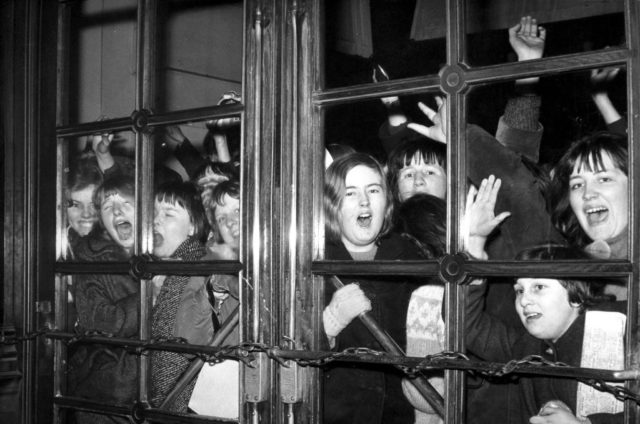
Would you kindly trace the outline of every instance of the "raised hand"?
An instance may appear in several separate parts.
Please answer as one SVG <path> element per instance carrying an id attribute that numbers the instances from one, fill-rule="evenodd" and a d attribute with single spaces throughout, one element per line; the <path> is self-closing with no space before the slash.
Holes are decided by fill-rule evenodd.
<path id="1" fill-rule="evenodd" d="M 544 52 L 546 36 L 546 30 L 542 26 L 538 26 L 536 19 L 527 16 L 521 18 L 520 22 L 509 29 L 509 41 L 513 49 L 518 57 L 518 61 L 537 59 L 541 58 Z"/>
<path id="2" fill-rule="evenodd" d="M 421 102 L 417 104 L 421 110 L 425 115 L 433 124 L 432 126 L 428 126 L 414 123 L 409 123 L 407 127 L 416 132 L 436 141 L 446 143 L 446 120 L 447 116 L 446 107 L 446 99 L 439 96 L 435 96 L 435 100 L 438 107 L 438 111 L 435 111 Z"/>
<path id="3" fill-rule="evenodd" d="M 486 260 L 487 256 L 484 249 L 487 238 L 510 214 L 510 212 L 502 212 L 496 216 L 494 211 L 497 198 L 501 184 L 501 180 L 491 175 L 486 179 L 483 180 L 478 190 L 473 185 L 469 190 L 465 207 L 465 214 L 463 220 L 463 235 L 465 239 L 465 248 L 473 257 Z"/>

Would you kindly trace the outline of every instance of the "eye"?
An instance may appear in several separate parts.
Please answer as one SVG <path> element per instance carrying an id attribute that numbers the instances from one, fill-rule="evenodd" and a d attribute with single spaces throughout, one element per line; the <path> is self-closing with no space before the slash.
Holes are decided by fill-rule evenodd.
<path id="1" fill-rule="evenodd" d="M 540 291 L 544 289 L 545 289 L 545 285 L 541 284 L 536 284 L 535 283 L 534 288 L 536 291 Z"/>
<path id="2" fill-rule="evenodd" d="M 369 193 L 373 194 L 377 194 L 381 192 L 381 189 L 379 187 L 375 186 L 369 189 Z"/>
<path id="3" fill-rule="evenodd" d="M 524 293 L 524 289 L 521 287 L 514 287 L 515 294 L 518 296 L 520 296 Z"/>
<path id="4" fill-rule="evenodd" d="M 598 180 L 602 183 L 607 183 L 613 181 L 613 179 L 607 176 L 603 176 Z"/>
<path id="5" fill-rule="evenodd" d="M 412 171 L 405 171 L 401 176 L 402 179 L 413 179 L 414 177 L 414 172 Z"/>
<path id="6" fill-rule="evenodd" d="M 73 200 L 69 200 L 67 204 L 67 207 L 70 208 L 79 208 L 80 206 L 79 202 Z"/>
<path id="7" fill-rule="evenodd" d="M 345 192 L 345 197 L 351 197 L 355 195 L 355 191 L 351 190 L 349 190 Z"/>
<path id="8" fill-rule="evenodd" d="M 570 184 L 570 190 L 573 191 L 580 189 L 583 185 L 583 183 L 581 182 L 575 182 Z"/>

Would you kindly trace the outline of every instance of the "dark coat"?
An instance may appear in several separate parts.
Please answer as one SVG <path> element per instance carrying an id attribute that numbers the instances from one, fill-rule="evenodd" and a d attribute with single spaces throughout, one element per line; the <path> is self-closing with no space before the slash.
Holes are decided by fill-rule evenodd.
<path id="1" fill-rule="evenodd" d="M 138 313 L 139 295 L 139 283 L 126 274 L 88 274 L 74 277 L 71 291 L 73 295 L 77 312 L 76 329 L 82 333 L 94 331 L 109 334 L 115 337 L 134 337 L 138 334 L 139 317 Z M 137 390 L 137 356 L 117 347 L 93 344 L 77 345 L 71 356 L 69 363 L 69 390 L 72 395 L 108 403 L 130 405 L 135 401 Z M 76 259 L 80 261 L 125 261 L 129 259 L 123 250 L 109 238 L 98 232 L 82 239 L 75 248 Z M 95 423 L 93 414 L 85 421 Z"/>
<path id="2" fill-rule="evenodd" d="M 365 423 L 369 424 L 382 423 L 413 423 L 413 408 L 402 393 L 401 384 L 403 373 L 392 367 L 369 364 L 337 364 L 329 366 L 324 374 L 324 423 Z M 406 345 L 406 314 L 411 292 L 420 285 L 413 284 L 405 278 L 379 277 L 366 276 L 362 278 L 346 277 L 341 280 L 346 284 L 357 281 L 367 297 L 371 300 L 372 306 L 371 314 L 396 342 L 404 349 Z M 340 351 L 350 347 L 365 347 L 379 351 L 383 350 L 368 330 L 359 320 L 355 319 L 337 336 L 335 350 Z M 375 260 L 419 260 L 417 249 L 412 243 L 397 235 L 393 234 L 382 239 L 378 247 Z M 325 257 L 330 260 L 352 260 L 344 244 L 327 244 Z M 326 291 L 326 303 L 328 304 L 335 290 L 327 284 Z"/>
<path id="3" fill-rule="evenodd" d="M 525 332 L 518 331 L 499 320 L 482 311 L 482 298 L 484 289 L 484 285 L 470 287 L 467 303 L 467 331 L 466 338 L 467 348 L 483 360 L 495 362 L 507 362 L 513 359 L 520 359 L 529 355 L 538 355 L 549 361 L 560 362 L 573 366 L 580 366 L 585 323 L 585 314 L 581 314 L 560 339 L 553 343 L 538 339 Z M 575 413 L 576 407 L 577 380 L 568 378 L 540 377 L 520 376 L 517 381 L 517 390 L 510 390 L 504 398 L 491 409 L 506 410 L 508 423 L 519 424 L 528 422 L 529 418 L 537 414 L 542 405 L 551 400 L 561 400 Z M 607 424 L 622 423 L 622 414 L 595 414 L 588 417 L 593 424 Z M 623 301 L 612 304 L 599 305 L 597 310 L 612 310 L 624 313 Z"/>

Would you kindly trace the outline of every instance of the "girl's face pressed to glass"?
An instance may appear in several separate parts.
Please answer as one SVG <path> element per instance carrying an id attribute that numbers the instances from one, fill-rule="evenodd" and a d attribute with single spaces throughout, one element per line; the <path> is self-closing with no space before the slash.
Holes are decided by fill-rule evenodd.
<path id="1" fill-rule="evenodd" d="M 383 177 L 375 170 L 363 165 L 358 165 L 348 172 L 345 179 L 345 188 L 340 209 L 338 213 L 339 224 L 341 231 L 341 238 L 346 248 L 350 251 L 358 251 L 362 252 L 369 251 L 373 246 L 383 226 L 387 204 L 387 197 L 384 191 Z"/>
<path id="2" fill-rule="evenodd" d="M 154 246 L 153 251 L 154 255 L 160 258 L 169 258 L 183 242 L 195 233 L 195 228 L 191 221 L 188 211 L 177 203 L 166 202 L 156 199 L 154 203 L 154 215 L 153 226 Z"/>
<path id="3" fill-rule="evenodd" d="M 126 194 L 114 193 L 107 196 L 102 203 L 101 208 L 101 219 L 104 226 L 108 233 L 114 241 L 130 253 L 133 249 L 135 238 L 135 215 L 134 198 Z"/>

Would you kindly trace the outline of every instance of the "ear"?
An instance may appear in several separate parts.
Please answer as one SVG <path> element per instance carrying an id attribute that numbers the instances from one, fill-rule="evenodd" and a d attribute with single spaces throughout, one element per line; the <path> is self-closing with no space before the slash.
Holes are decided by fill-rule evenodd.
<path id="1" fill-rule="evenodd" d="M 188 234 L 189 236 L 193 236 L 195 233 L 195 225 L 192 223 L 190 223 L 189 233 Z"/>

